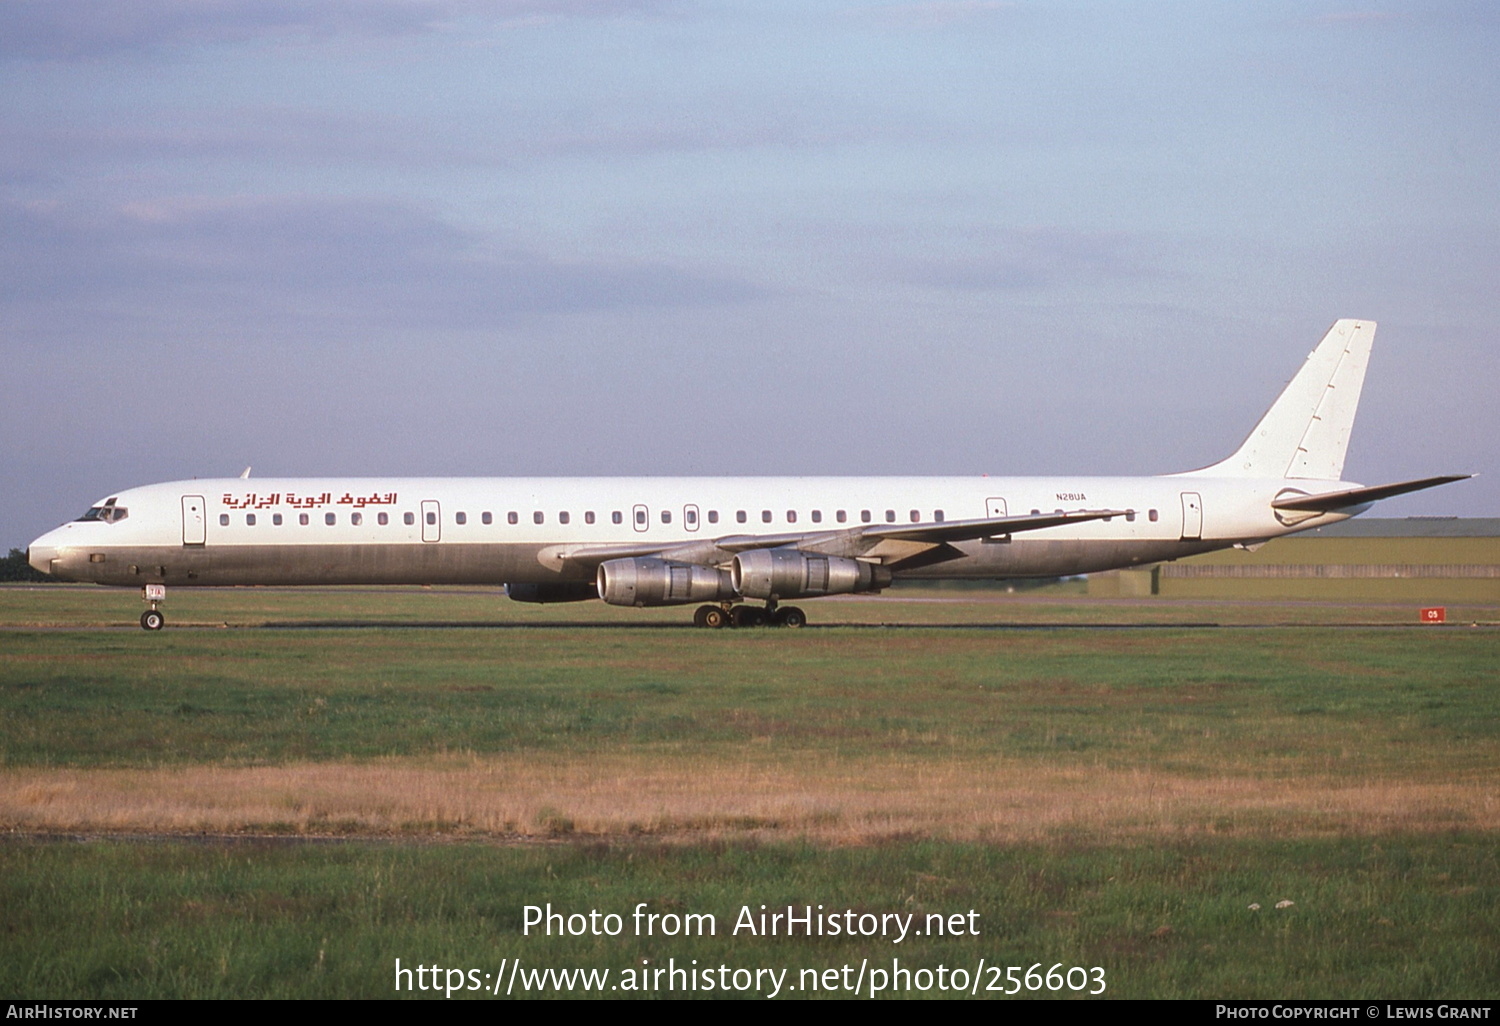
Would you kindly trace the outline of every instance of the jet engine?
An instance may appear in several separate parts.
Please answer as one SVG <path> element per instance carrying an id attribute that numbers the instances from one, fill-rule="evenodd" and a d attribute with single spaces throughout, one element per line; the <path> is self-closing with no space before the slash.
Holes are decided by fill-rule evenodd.
<path id="1" fill-rule="evenodd" d="M 598 594 L 593 584 L 588 582 L 548 582 L 546 583 L 507 583 L 505 587 L 508 598 L 518 602 L 543 604 L 591 600 L 597 598 Z"/>
<path id="2" fill-rule="evenodd" d="M 708 566 L 671 562 L 653 556 L 611 560 L 600 564 L 597 573 L 597 596 L 610 604 L 632 606 L 654 606 L 731 600 L 736 597 L 728 571 Z"/>
<path id="3" fill-rule="evenodd" d="M 746 598 L 783 600 L 837 594 L 877 591 L 891 584 L 892 572 L 881 566 L 849 558 L 824 556 L 782 548 L 752 550 L 738 554 L 732 563 L 731 576 L 734 589 Z"/>

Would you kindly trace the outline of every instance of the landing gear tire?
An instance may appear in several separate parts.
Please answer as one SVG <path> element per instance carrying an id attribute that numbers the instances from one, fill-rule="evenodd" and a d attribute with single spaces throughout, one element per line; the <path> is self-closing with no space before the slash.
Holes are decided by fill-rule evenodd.
<path id="1" fill-rule="evenodd" d="M 777 612 L 776 617 L 779 625 L 789 628 L 800 628 L 806 625 L 807 618 L 804 612 L 798 607 L 784 607 Z"/>
<path id="2" fill-rule="evenodd" d="M 150 631 L 157 631 L 163 628 L 165 621 L 164 615 L 160 611 L 154 610 L 149 610 L 141 614 L 140 620 L 140 624 L 143 629 Z"/>
<path id="3" fill-rule="evenodd" d="M 730 613 L 731 623 L 735 628 L 746 627 L 756 627 L 763 626 L 766 621 L 765 611 L 759 607 L 744 605 L 734 606 Z"/>
<path id="4" fill-rule="evenodd" d="M 725 627 L 729 622 L 729 614 L 719 606 L 706 606 L 701 610 L 703 619 L 701 626 L 715 629 Z"/>

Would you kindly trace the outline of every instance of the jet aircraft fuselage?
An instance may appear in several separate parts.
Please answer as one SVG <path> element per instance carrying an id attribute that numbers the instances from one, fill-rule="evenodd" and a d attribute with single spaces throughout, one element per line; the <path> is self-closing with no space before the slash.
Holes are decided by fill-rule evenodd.
<path id="1" fill-rule="evenodd" d="M 596 598 L 631 606 L 701 603 L 695 620 L 705 626 L 769 621 L 800 625 L 804 615 L 782 601 L 878 590 L 896 579 L 1052 577 L 1149 564 L 1236 545 L 1247 545 L 1354 516 L 1378 499 L 1459 479 L 1453 475 L 1367 488 L 1341 479 L 1344 457 L 1374 330 L 1372 321 L 1337 322 L 1244 444 L 1228 459 L 1199 471 L 1156 477 L 379 478 L 213 479 L 156 484 L 118 491 L 30 545 L 30 563 L 60 579 L 143 587 L 151 604 L 142 625 L 158 628 L 164 587 L 255 584 L 505 584 L 515 600 L 548 602 Z"/>

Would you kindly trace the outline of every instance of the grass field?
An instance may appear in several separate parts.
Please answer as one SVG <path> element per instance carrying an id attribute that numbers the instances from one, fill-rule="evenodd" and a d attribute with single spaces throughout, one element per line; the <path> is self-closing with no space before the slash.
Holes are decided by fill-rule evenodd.
<path id="1" fill-rule="evenodd" d="M 0 846 L 0 994 L 7 996 L 390 996 L 394 961 L 490 970 L 502 959 L 623 972 L 645 959 L 793 969 L 860 963 L 921 967 L 1031 964 L 1104 967 L 1111 997 L 1495 997 L 1499 992 L 1500 721 L 1496 700 L 1499 609 L 1450 607 L 1450 618 L 1479 626 L 1420 627 L 1404 606 L 1090 601 L 1068 585 L 1034 594 L 898 589 L 878 598 L 808 604 L 813 629 L 703 632 L 684 626 L 685 612 L 518 606 L 489 591 L 460 589 L 175 591 L 165 633 L 140 632 L 136 595 L 74 587 L 0 588 L 0 816 L 12 841 Z M 741 904 L 980 914 L 981 935 L 907 941 L 723 936 Z M 713 912 L 722 922 L 717 938 L 521 937 L 521 906 L 549 902 L 569 910 Z"/>

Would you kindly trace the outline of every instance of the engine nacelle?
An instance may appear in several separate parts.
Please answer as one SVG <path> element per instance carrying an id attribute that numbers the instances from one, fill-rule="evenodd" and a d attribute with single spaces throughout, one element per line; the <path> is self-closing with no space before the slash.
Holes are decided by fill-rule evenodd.
<path id="1" fill-rule="evenodd" d="M 714 567 L 672 562 L 652 557 L 609 560 L 599 565 L 597 575 L 597 596 L 610 604 L 632 606 L 652 606 L 724 601 L 735 598 L 729 572 Z"/>
<path id="2" fill-rule="evenodd" d="M 838 594 L 877 591 L 891 584 L 892 572 L 881 566 L 849 558 L 823 556 L 790 549 L 759 549 L 741 553 L 734 558 L 731 571 L 732 584 L 737 592 L 747 598 L 784 600 Z"/>
<path id="3" fill-rule="evenodd" d="M 583 601 L 596 599 L 598 594 L 594 585 L 588 582 L 548 582 L 546 583 L 507 583 L 505 587 L 508 598 L 517 602 L 542 604 Z"/>

